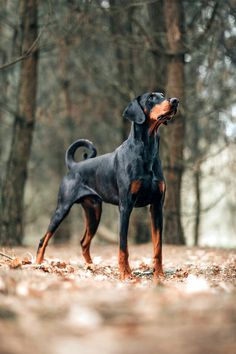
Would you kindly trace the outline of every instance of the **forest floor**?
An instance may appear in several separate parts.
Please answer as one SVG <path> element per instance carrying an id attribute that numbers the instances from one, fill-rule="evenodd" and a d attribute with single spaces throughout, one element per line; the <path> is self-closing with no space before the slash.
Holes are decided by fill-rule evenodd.
<path id="1" fill-rule="evenodd" d="M 236 252 L 232 250 L 164 246 L 164 263 L 165 279 L 159 284 L 154 284 L 150 273 L 152 245 L 130 246 L 131 265 L 135 275 L 133 279 L 128 281 L 120 281 L 118 276 L 117 261 L 117 247 L 113 245 L 105 246 L 94 244 L 92 250 L 95 266 L 92 270 L 85 268 L 78 248 L 66 245 L 62 247 L 48 246 L 46 254 L 46 262 L 37 267 L 33 262 L 33 250 L 29 248 L 0 249 L 4 253 L 16 258 L 11 260 L 0 255 L 0 354 L 7 354 L 79 354 L 145 354 L 179 353 L 184 354 L 220 353 L 225 354 L 236 353 Z"/>

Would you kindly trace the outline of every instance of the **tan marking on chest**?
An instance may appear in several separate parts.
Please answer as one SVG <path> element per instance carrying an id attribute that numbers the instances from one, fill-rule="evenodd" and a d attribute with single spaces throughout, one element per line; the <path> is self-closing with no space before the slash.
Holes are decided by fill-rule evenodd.
<path id="1" fill-rule="evenodd" d="M 131 189 L 130 189 L 132 194 L 135 194 L 136 193 L 140 190 L 141 184 L 142 183 L 141 180 L 134 180 L 131 184 Z"/>
<path id="2" fill-rule="evenodd" d="M 158 182 L 160 183 L 158 184 L 160 192 L 163 193 L 165 192 L 166 186 L 164 181 L 160 181 L 162 182 Z"/>
<path id="3" fill-rule="evenodd" d="M 153 119 L 149 119 L 149 125 L 148 132 L 150 136 L 151 134 L 152 136 L 153 132 L 157 132 L 158 128 L 161 124 L 161 123 L 157 121 L 159 120 Z"/>

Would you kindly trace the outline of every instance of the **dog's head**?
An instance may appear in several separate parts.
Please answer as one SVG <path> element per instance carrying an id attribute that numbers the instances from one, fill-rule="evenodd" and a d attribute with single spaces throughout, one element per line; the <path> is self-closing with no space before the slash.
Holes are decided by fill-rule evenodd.
<path id="1" fill-rule="evenodd" d="M 147 119 L 149 124 L 149 133 L 151 134 L 156 131 L 161 124 L 165 124 L 166 125 L 168 120 L 169 120 L 176 114 L 179 102 L 178 98 L 165 98 L 162 93 L 152 92 L 154 93 L 146 93 L 138 97 L 131 101 L 124 111 L 122 116 L 138 124 L 143 124 Z"/>

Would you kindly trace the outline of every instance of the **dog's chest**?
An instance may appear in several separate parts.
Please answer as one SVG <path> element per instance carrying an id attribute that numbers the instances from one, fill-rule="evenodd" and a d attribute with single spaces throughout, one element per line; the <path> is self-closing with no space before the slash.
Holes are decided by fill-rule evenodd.
<path id="1" fill-rule="evenodd" d="M 150 176 L 148 177 L 144 178 L 138 179 L 132 181 L 130 187 L 130 191 L 132 195 L 135 200 L 135 206 L 144 206 L 150 204 L 155 201 L 162 198 L 165 191 L 165 184 L 164 180 L 157 179 Z"/>

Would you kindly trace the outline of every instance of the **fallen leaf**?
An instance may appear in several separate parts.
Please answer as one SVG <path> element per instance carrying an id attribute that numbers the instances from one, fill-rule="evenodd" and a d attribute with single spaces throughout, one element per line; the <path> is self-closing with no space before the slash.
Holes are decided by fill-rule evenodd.
<path id="1" fill-rule="evenodd" d="M 24 257 L 22 261 L 22 265 L 25 265 L 32 264 L 32 262 L 28 257 Z"/>
<path id="2" fill-rule="evenodd" d="M 19 268 L 23 265 L 22 264 L 21 260 L 17 257 L 14 258 L 14 259 L 10 261 L 10 265 L 9 263 L 10 268 L 14 269 Z"/>

